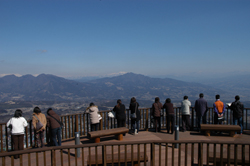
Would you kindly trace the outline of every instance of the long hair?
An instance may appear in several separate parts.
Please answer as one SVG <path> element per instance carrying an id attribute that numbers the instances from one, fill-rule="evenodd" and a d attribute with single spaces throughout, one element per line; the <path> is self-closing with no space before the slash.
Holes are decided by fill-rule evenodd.
<path id="1" fill-rule="evenodd" d="M 17 109 L 14 114 L 14 117 L 17 118 L 22 117 L 22 111 L 19 109 Z"/>
<path id="2" fill-rule="evenodd" d="M 134 97 L 132 97 L 130 103 L 136 103 L 136 98 Z"/>
<path id="3" fill-rule="evenodd" d="M 122 103 L 121 99 L 118 99 L 117 102 L 117 107 L 120 108 L 120 106 Z"/>

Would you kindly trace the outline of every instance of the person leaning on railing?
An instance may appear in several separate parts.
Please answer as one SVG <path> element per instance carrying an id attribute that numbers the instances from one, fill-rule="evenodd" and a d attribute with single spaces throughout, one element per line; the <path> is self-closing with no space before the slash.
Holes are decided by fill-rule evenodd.
<path id="1" fill-rule="evenodd" d="M 52 140 L 54 146 L 61 146 L 61 133 L 60 116 L 53 111 L 52 108 L 49 108 L 47 111 L 47 125 L 49 129 L 50 136 L 50 140 Z"/>
<path id="2" fill-rule="evenodd" d="M 152 105 L 152 109 L 151 116 L 153 116 L 154 120 L 155 130 L 155 132 L 160 132 L 161 130 L 161 110 L 163 107 L 161 103 L 160 104 L 160 100 L 158 96 L 157 98 L 156 96 L 155 101 Z"/>
<path id="3" fill-rule="evenodd" d="M 39 107 L 35 107 L 33 111 L 32 122 L 33 127 L 34 125 L 35 141 L 35 146 L 33 147 L 38 148 L 39 146 L 39 141 L 40 143 L 40 147 L 43 147 L 44 145 L 44 135 L 46 127 L 47 122 L 46 119 L 45 115 L 43 113 L 42 114 L 40 109 Z M 41 122 L 43 126 L 39 129 L 37 126 L 37 125 L 39 122 L 39 121 Z"/>
<path id="4" fill-rule="evenodd" d="M 118 129 L 120 127 L 125 127 L 126 125 L 126 112 L 125 114 L 126 109 L 124 104 L 122 104 L 122 102 L 119 98 L 117 101 L 117 105 L 114 106 L 113 110 L 116 114 L 117 124 Z"/>
<path id="5" fill-rule="evenodd" d="M 241 130 L 240 134 L 242 135 L 243 131 L 243 116 L 244 106 L 242 102 L 241 104 L 240 100 L 239 102 L 240 98 L 237 94 L 235 97 L 235 100 L 228 108 L 232 110 L 233 112 L 233 124 L 236 125 L 237 125 L 237 121 L 238 123 L 241 128 Z"/>
<path id="6" fill-rule="evenodd" d="M 174 131 L 175 121 L 175 115 L 173 105 L 171 102 L 171 99 L 169 98 L 168 97 L 165 101 L 164 105 L 163 106 L 164 110 L 165 108 L 167 119 L 167 133 L 170 133 L 170 122 L 171 124 L 171 133 L 172 135 Z"/>
<path id="7" fill-rule="evenodd" d="M 134 118 L 131 116 L 132 131 L 132 135 L 134 132 L 134 134 L 138 134 L 140 126 L 139 128 L 139 126 L 141 118 L 140 111 L 138 110 L 139 104 L 140 103 L 136 102 L 136 98 L 134 97 L 132 97 L 130 103 L 129 109 L 131 110 L 131 115 L 134 113 L 135 113 L 136 117 Z"/>
<path id="8" fill-rule="evenodd" d="M 98 131 L 99 127 L 99 115 L 98 117 L 99 110 L 97 106 L 92 102 L 91 102 L 89 106 L 84 113 L 85 115 L 85 113 L 89 113 L 89 115 L 91 126 L 91 131 Z"/>
<path id="9" fill-rule="evenodd" d="M 14 117 L 11 118 L 7 123 L 7 127 L 11 128 L 12 142 L 13 148 L 14 146 L 14 151 L 21 150 L 25 149 L 24 148 L 24 143 L 23 145 L 24 139 L 24 135 L 25 127 L 28 125 L 26 120 L 23 116 L 22 118 L 22 111 L 19 109 L 18 108 L 15 112 Z M 15 159 L 19 158 L 19 155 L 15 155 L 14 157 Z M 13 127 L 10 127 L 11 126 Z"/>

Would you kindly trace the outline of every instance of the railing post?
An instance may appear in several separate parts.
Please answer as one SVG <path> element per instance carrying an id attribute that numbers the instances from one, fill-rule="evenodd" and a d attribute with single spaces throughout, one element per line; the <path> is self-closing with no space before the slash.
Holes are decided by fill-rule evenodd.
<path id="1" fill-rule="evenodd" d="M 103 130 L 103 122 L 104 116 L 103 118 L 103 113 L 100 113 L 100 114 L 102 118 L 100 121 L 99 130 Z"/>
<path id="2" fill-rule="evenodd" d="M 155 164 L 155 143 L 151 143 L 151 166 L 154 166 Z"/>
<path id="3" fill-rule="evenodd" d="M 79 132 L 79 124 L 78 121 L 79 123 L 78 119 L 78 115 L 75 115 L 75 132 Z"/>
<path id="4" fill-rule="evenodd" d="M 108 165 L 106 163 L 106 145 L 102 145 L 102 162 L 103 166 L 104 166 Z"/>
<path id="5" fill-rule="evenodd" d="M 29 122 L 29 133 L 30 133 L 30 147 L 33 147 L 33 144 L 32 143 L 34 143 L 32 142 L 33 135 L 32 135 L 32 120 L 30 120 L 30 122 Z M 36 132 L 34 131 L 34 132 Z M 34 134 L 35 134 L 35 133 Z"/>
<path id="6" fill-rule="evenodd" d="M 148 131 L 148 124 L 149 126 L 148 122 L 149 118 L 149 113 L 147 108 L 146 111 L 146 124 L 145 122 L 146 126 L 145 124 L 145 130 Z"/>
<path id="7" fill-rule="evenodd" d="M 51 150 L 51 166 L 55 166 L 55 156 L 54 151 L 56 150 Z"/>
<path id="8" fill-rule="evenodd" d="M 191 128 L 192 132 L 194 129 L 194 108 L 192 108 L 192 115 Z"/>

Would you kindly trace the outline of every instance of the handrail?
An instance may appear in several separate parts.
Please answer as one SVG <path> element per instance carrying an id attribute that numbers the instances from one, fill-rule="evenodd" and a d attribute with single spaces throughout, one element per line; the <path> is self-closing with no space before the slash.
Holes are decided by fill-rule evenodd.
<path id="1" fill-rule="evenodd" d="M 45 165 L 43 166 L 51 165 L 53 166 L 62 164 L 66 162 L 69 164 L 75 162 L 76 166 L 80 161 L 82 166 L 87 165 L 94 160 L 95 165 L 101 164 L 105 166 L 107 165 L 106 154 L 111 155 L 112 161 L 112 166 L 116 161 L 120 166 L 121 162 L 125 162 L 125 166 L 130 160 L 137 162 L 139 166 L 143 162 L 145 166 L 149 161 L 151 166 L 158 165 L 192 165 L 197 164 L 198 166 L 214 164 L 215 165 L 223 165 L 227 164 L 242 165 L 249 164 L 249 154 L 250 142 L 221 141 L 207 140 L 181 140 L 177 141 L 173 140 L 149 140 L 145 141 L 135 141 L 129 142 L 125 141 L 119 142 L 106 142 L 91 144 L 72 145 L 48 147 L 36 149 L 25 149 L 27 150 L 0 153 L 0 162 L 3 166 L 8 165 L 31 165 L 32 162 L 38 165 Z M 135 159 L 128 160 L 128 156 L 133 156 L 133 154 L 142 154 L 144 160 L 141 161 L 139 156 Z M 14 155 L 20 155 L 20 159 L 14 160 Z M 121 156 L 125 156 L 124 160 L 121 160 Z M 227 150 L 223 157 L 224 149 Z M 178 144 L 178 149 L 174 146 Z M 78 148 L 80 152 L 76 152 Z M 76 153 L 80 153 L 79 157 Z M 42 158 L 45 161 L 41 162 Z M 120 152 L 122 148 L 123 153 Z M 94 158 L 90 157 L 94 155 Z M 131 165 L 134 165 L 133 161 Z"/>
<path id="2" fill-rule="evenodd" d="M 80 132 L 80 136 L 86 136 L 90 129 L 89 118 L 88 114 L 77 113 L 74 114 L 61 115 L 61 119 L 64 124 L 64 128 L 62 130 L 62 139 L 63 141 L 75 138 L 75 132 Z M 11 151 L 11 146 L 10 137 L 7 131 L 6 123 L 0 123 L 0 152 Z M 140 114 L 141 112 L 140 130 L 144 130 L 147 131 L 153 127 L 151 120 L 150 112 L 151 108 L 139 108 Z M 108 113 L 111 110 L 106 110 L 104 111 L 100 111 L 101 116 L 103 117 L 100 123 L 100 130 L 104 130 L 114 128 L 116 127 L 116 120 L 108 117 Z M 25 148 L 29 148 L 33 146 L 34 142 L 34 134 L 33 130 L 32 121 L 28 119 L 28 127 L 26 127 L 25 136 L 24 143 L 25 141 Z M 245 108 L 243 115 L 243 125 L 245 130 L 248 130 L 250 126 L 248 122 L 250 108 Z M 175 123 L 181 127 L 182 127 L 182 121 L 181 110 L 179 107 L 175 107 L 175 119 L 176 117 Z M 191 130 L 194 130 L 196 127 L 196 113 L 193 106 L 190 110 L 191 116 L 190 114 L 191 121 L 190 119 L 191 125 Z M 207 114 L 207 123 L 211 124 L 214 123 L 214 118 L 213 108 L 210 106 L 206 114 Z M 233 120 L 231 111 L 227 109 L 225 113 L 225 124 L 233 124 Z M 167 123 L 166 114 L 165 110 L 163 108 L 164 115 L 161 119 L 162 128 L 166 128 Z M 126 123 L 127 127 L 130 129 L 132 125 L 130 119 L 130 112 L 131 111 L 127 110 L 126 115 L 127 116 Z M 47 128 L 45 138 L 46 136 L 46 142 L 49 143 L 49 134 Z M 4 147 L 8 147 L 5 150 Z"/>

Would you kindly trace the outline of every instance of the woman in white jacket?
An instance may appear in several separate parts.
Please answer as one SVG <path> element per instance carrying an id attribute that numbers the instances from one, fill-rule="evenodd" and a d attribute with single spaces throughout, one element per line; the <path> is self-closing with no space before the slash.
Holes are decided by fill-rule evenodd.
<path id="1" fill-rule="evenodd" d="M 89 107 L 88 107 L 84 113 L 89 113 L 89 115 L 91 126 L 91 131 L 98 131 L 99 127 L 99 121 L 100 119 L 99 114 L 99 110 L 97 106 L 95 105 L 93 104 L 95 103 L 90 103 Z"/>
<path id="2" fill-rule="evenodd" d="M 23 150 L 24 148 L 24 134 L 25 128 L 28 125 L 26 120 L 23 116 L 22 118 L 22 111 L 19 109 L 18 108 L 15 112 L 14 117 L 11 118 L 7 123 L 7 127 L 13 126 L 12 127 L 11 131 L 12 139 L 12 144 L 14 148 L 14 151 L 19 150 Z M 14 157 L 15 159 L 19 158 L 19 155 L 15 155 Z"/>

